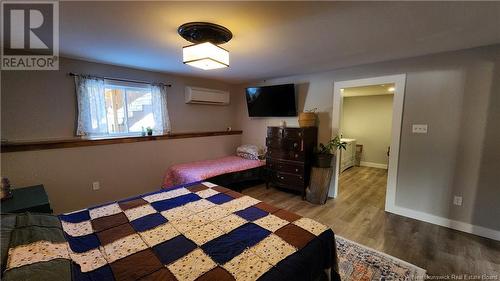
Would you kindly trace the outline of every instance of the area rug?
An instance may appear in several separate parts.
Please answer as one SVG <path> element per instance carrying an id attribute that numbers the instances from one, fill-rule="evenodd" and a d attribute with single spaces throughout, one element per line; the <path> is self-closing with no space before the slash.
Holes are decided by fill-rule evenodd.
<path id="1" fill-rule="evenodd" d="M 356 281 L 360 280 L 364 281 L 381 280 L 385 280 L 389 281 L 396 280 L 423 280 L 425 276 L 426 271 L 423 269 L 394 257 L 364 246 L 339 236 L 336 236 L 337 248 L 337 252 L 339 260 L 339 269 L 342 281 Z"/>

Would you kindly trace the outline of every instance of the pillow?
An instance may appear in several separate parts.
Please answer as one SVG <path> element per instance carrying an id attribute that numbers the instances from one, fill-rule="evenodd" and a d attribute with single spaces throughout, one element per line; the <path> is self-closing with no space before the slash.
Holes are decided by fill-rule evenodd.
<path id="1" fill-rule="evenodd" d="M 259 160 L 259 157 L 249 153 L 241 152 L 237 152 L 237 156 L 238 156 L 245 159 L 252 160 Z"/>
<path id="2" fill-rule="evenodd" d="M 247 145 L 242 145 L 237 148 L 236 154 L 241 157 L 246 159 L 255 160 L 259 160 L 259 148 L 255 145 L 245 144 Z"/>

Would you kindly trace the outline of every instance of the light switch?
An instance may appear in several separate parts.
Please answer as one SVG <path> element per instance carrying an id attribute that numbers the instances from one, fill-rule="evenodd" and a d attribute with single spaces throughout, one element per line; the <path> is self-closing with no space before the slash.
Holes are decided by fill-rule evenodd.
<path id="1" fill-rule="evenodd" d="M 412 127 L 412 132 L 418 134 L 426 134 L 428 129 L 428 125 L 426 124 L 413 124 Z"/>

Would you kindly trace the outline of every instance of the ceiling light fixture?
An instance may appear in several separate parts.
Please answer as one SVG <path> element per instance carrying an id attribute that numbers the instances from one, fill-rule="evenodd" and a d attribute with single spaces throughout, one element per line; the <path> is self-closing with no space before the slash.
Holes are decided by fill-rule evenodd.
<path id="1" fill-rule="evenodd" d="M 230 30 L 222 26 L 216 24 L 204 22 L 191 22 L 182 25 L 178 28 L 178 32 L 184 39 L 195 44 L 183 47 L 183 63 L 206 70 L 229 67 L 229 52 L 217 45 L 225 43 L 232 39 L 232 34 Z"/>

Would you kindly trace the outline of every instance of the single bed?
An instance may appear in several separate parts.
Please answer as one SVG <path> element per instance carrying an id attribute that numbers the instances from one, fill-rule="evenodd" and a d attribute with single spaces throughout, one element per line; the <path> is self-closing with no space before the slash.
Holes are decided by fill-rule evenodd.
<path id="1" fill-rule="evenodd" d="M 63 281 L 92 280 L 207 280 L 218 281 L 241 280 L 284 280 L 308 281 L 317 280 L 321 277 L 333 280 L 339 280 L 334 234 L 330 228 L 312 220 L 272 206 L 253 198 L 214 184 L 197 182 L 189 185 L 180 186 L 58 216 L 26 213 L 15 215 L 15 226 L 11 217 L 1 216 L 12 228 L 2 228 L 2 243 L 9 245 L 6 269 L 1 280 L 59 280 Z M 2 257 L 2 267 L 6 260 Z"/>
<path id="2" fill-rule="evenodd" d="M 237 181 L 254 180 L 261 175 L 261 168 L 266 165 L 264 161 L 256 160 L 250 160 L 237 156 L 229 156 L 227 157 L 179 164 L 173 165 L 166 170 L 162 187 L 167 188 L 183 184 L 205 180 L 208 180 L 220 184 L 227 185 Z M 233 174 L 228 177 L 220 177 L 227 174 Z M 249 171 L 249 173 L 244 172 Z"/>

